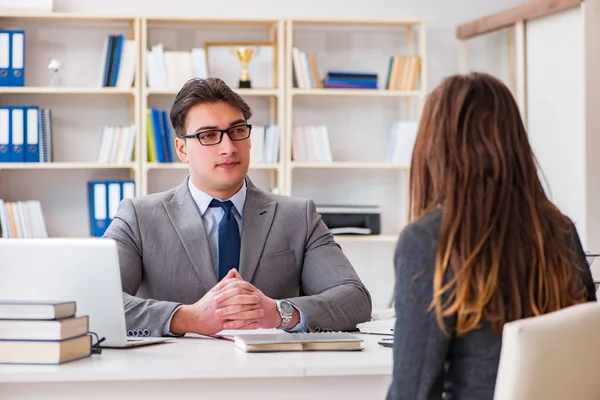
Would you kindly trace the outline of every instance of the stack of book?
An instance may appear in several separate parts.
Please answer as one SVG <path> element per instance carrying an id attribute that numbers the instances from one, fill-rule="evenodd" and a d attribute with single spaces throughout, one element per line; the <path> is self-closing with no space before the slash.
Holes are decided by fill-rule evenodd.
<path id="1" fill-rule="evenodd" d="M 42 211 L 41 202 L 37 200 L 21 201 L 11 202 L 0 199 L 0 237 L 5 238 L 47 238 L 48 234 L 44 216 Z"/>
<path id="2" fill-rule="evenodd" d="M 166 89 L 179 90 L 187 80 L 195 77 L 202 78 L 208 78 L 208 70 L 206 53 L 204 48 L 193 48 L 189 51 L 165 51 L 165 44 L 159 43 L 144 52 L 147 65 L 147 84 L 150 89 L 168 90 Z"/>
<path id="3" fill-rule="evenodd" d="M 292 128 L 292 156 L 294 161 L 299 162 L 310 162 L 329 163 L 333 162 L 332 151 L 331 153 L 330 142 L 327 126 L 323 125 L 294 125 Z"/>
<path id="4" fill-rule="evenodd" d="M 97 159 L 99 163 L 127 163 L 133 161 L 133 156 L 136 134 L 136 125 L 121 125 L 119 126 L 104 126 L 102 133 L 101 142 Z"/>
<path id="5" fill-rule="evenodd" d="M 386 89 L 391 90 L 412 91 L 417 89 L 421 67 L 421 58 L 416 56 L 392 56 L 389 60 L 388 72 L 386 80 Z"/>
<path id="6" fill-rule="evenodd" d="M 307 53 L 295 47 L 292 50 L 292 58 L 293 66 L 292 70 L 293 74 L 292 78 L 294 87 L 302 89 L 321 88 L 323 87 L 320 77 L 317 64 L 316 53 Z"/>
<path id="7" fill-rule="evenodd" d="M 90 235 L 93 237 L 102 237 L 108 227 L 112 222 L 119 208 L 120 204 L 123 199 L 135 197 L 135 181 L 131 180 L 95 180 L 87 182 L 88 188 L 88 199 L 90 226 Z"/>
<path id="8" fill-rule="evenodd" d="M 52 161 L 52 131 L 51 110 L 34 105 L 26 106 L 0 106 L 0 163 L 11 162 L 23 163 L 24 162 L 48 162 Z"/>
<path id="9" fill-rule="evenodd" d="M 378 75 L 375 73 L 360 72 L 344 71 L 328 71 L 323 83 L 323 87 L 328 88 L 340 88 L 363 89 L 377 89 L 377 85 Z"/>
<path id="10" fill-rule="evenodd" d="M 88 333 L 89 327 L 89 316 L 76 316 L 76 302 L 40 302 L 12 301 L 0 300 L 0 363 L 19 364 L 60 364 L 84 358 L 91 355 L 92 345 L 91 337 Z"/>
<path id="11" fill-rule="evenodd" d="M 138 55 L 135 40 L 126 40 L 124 34 L 111 34 L 106 37 L 102 54 L 102 66 L 100 72 L 100 82 L 102 87 L 116 87 L 124 89 L 132 87 L 134 79 Z"/>
<path id="12" fill-rule="evenodd" d="M 169 111 L 165 109 L 149 108 L 146 111 L 146 133 L 148 149 L 148 162 L 170 163 L 179 161 L 176 151 L 174 142 L 176 137 L 175 132 L 171 125 L 169 117 Z"/>
<path id="13" fill-rule="evenodd" d="M 252 144 L 251 149 L 251 154 L 250 159 L 253 164 L 276 164 L 279 160 L 280 129 L 279 125 L 275 124 L 262 125 L 252 124 L 252 131 L 250 139 Z"/>

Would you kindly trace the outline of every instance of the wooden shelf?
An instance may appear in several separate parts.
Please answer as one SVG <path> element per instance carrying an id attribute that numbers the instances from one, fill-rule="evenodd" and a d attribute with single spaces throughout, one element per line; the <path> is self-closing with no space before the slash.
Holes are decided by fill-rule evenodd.
<path id="1" fill-rule="evenodd" d="M 247 97 L 253 96 L 260 97 L 278 97 L 280 93 L 279 89 L 237 89 L 233 88 L 240 96 Z M 178 90 L 172 89 L 155 89 L 145 88 L 144 93 L 146 95 L 162 95 L 175 96 L 178 92 Z"/>
<path id="2" fill-rule="evenodd" d="M 39 13 L 4 13 L 0 16 L 0 20 L 7 19 L 16 19 L 21 21 L 44 22 L 87 22 L 85 23 L 94 22 L 101 22 L 105 23 L 110 22 L 129 22 L 134 20 L 137 18 L 133 16 L 103 15 L 99 15 L 75 13 L 66 13 L 56 12 L 46 13 L 43 12 Z"/>
<path id="3" fill-rule="evenodd" d="M 137 89 L 131 88 L 126 89 L 109 87 L 105 88 L 96 87 L 32 87 L 24 86 L 22 87 L 0 87 L 0 94 L 6 93 L 15 94 L 52 94 L 75 95 L 135 95 Z"/>
<path id="4" fill-rule="evenodd" d="M 307 27 L 314 27 L 325 26 L 329 27 L 334 26 L 362 27 L 369 26 L 390 28 L 391 27 L 411 27 L 425 24 L 423 20 L 409 20 L 387 19 L 344 19 L 340 18 L 336 19 L 324 18 L 302 18 L 300 19 L 294 19 L 293 22 L 294 26 Z"/>
<path id="5" fill-rule="evenodd" d="M 332 235 L 337 242 L 342 243 L 365 242 L 392 243 L 396 243 L 398 239 L 399 235 Z"/>
<path id="6" fill-rule="evenodd" d="M 25 163 L 0 163 L 0 170 L 4 169 L 7 170 L 41 170 L 45 169 L 54 170 L 95 170 L 118 169 L 137 169 L 137 163 L 113 164 L 90 162 L 51 162 L 47 163 L 31 162 L 27 162 Z"/>
<path id="7" fill-rule="evenodd" d="M 363 162 L 336 162 L 328 163 L 306 162 L 292 162 L 289 164 L 291 169 L 376 169 L 399 170 L 408 170 L 410 166 L 387 163 Z"/>
<path id="8" fill-rule="evenodd" d="M 208 17 L 202 18 L 198 18 L 182 16 L 165 17 L 159 16 L 147 16 L 145 19 L 148 24 L 161 24 L 168 25 L 175 24 L 179 25 L 183 24 L 202 25 L 237 25 L 241 26 L 246 25 L 252 26 L 261 25 L 271 25 L 276 24 L 280 21 L 279 19 L 259 18 L 212 18 Z"/>
<path id="9" fill-rule="evenodd" d="M 299 89 L 295 88 L 291 90 L 291 96 L 317 96 L 346 97 L 421 97 L 424 93 L 421 91 L 401 91 L 381 89 L 354 89 L 334 88 L 312 89 Z"/>
<path id="10" fill-rule="evenodd" d="M 276 164 L 272 164 L 262 163 L 254 164 L 250 163 L 250 169 L 259 170 L 276 170 L 280 168 L 282 164 L 278 163 Z"/>
<path id="11" fill-rule="evenodd" d="M 148 170 L 181 170 L 188 169 L 188 165 L 183 163 L 177 162 L 173 163 L 146 163 L 145 165 L 145 169 Z"/>
<path id="12" fill-rule="evenodd" d="M 184 163 L 178 162 L 173 163 L 146 163 L 145 166 L 146 170 L 183 170 L 188 169 L 188 165 Z M 250 167 L 251 170 L 276 170 L 280 168 L 281 164 L 251 164 Z"/>

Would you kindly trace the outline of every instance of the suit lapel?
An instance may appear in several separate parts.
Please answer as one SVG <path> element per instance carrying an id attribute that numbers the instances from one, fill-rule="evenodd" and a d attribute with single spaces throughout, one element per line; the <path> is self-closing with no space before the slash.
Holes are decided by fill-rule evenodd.
<path id="1" fill-rule="evenodd" d="M 268 198 L 262 191 L 255 187 L 249 178 L 246 178 L 247 186 L 247 193 L 245 202 L 242 229 L 240 261 L 240 274 L 244 280 L 251 282 L 257 267 L 267 239 L 275 213 L 277 205 L 276 201 Z"/>
<path id="2" fill-rule="evenodd" d="M 164 205 L 167 213 L 173 225 L 199 279 L 201 285 L 205 292 L 209 291 L 213 286 L 217 284 L 217 276 L 214 268 L 208 240 L 202 218 L 195 202 L 192 197 L 188 187 L 188 178 L 176 190 L 173 198 L 169 201 L 164 201 Z"/>

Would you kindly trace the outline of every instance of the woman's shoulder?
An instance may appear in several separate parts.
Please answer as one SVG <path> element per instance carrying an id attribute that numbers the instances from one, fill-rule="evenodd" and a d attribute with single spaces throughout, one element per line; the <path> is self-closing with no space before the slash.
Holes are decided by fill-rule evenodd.
<path id="1" fill-rule="evenodd" d="M 442 220 L 443 213 L 441 207 L 423 215 L 406 226 L 402 231 L 399 237 L 396 248 L 396 258 L 401 257 L 412 259 L 419 258 L 435 253 L 437 246 Z"/>
<path id="2" fill-rule="evenodd" d="M 408 224 L 403 230 L 401 234 L 400 239 L 404 236 L 407 237 L 415 237 L 421 239 L 427 238 L 432 239 L 436 239 L 438 238 L 442 222 L 443 212 L 442 208 L 437 208 L 425 214 Z"/>

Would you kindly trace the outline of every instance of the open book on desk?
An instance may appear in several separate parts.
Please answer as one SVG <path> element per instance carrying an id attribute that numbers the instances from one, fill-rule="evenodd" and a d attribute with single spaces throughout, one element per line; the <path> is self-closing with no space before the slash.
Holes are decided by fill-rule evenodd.
<path id="1" fill-rule="evenodd" d="M 308 333 L 270 334 L 258 334 L 238 335 L 234 337 L 235 346 L 246 352 L 263 352 L 286 351 L 358 351 L 363 349 L 362 344 L 362 339 L 348 333 L 342 332 L 312 332 Z"/>
<path id="2" fill-rule="evenodd" d="M 379 334 L 386 335 L 394 335 L 394 328 L 396 320 L 395 313 L 395 308 L 392 307 L 373 316 L 371 321 L 366 322 L 358 324 L 357 327 L 361 333 Z"/>

